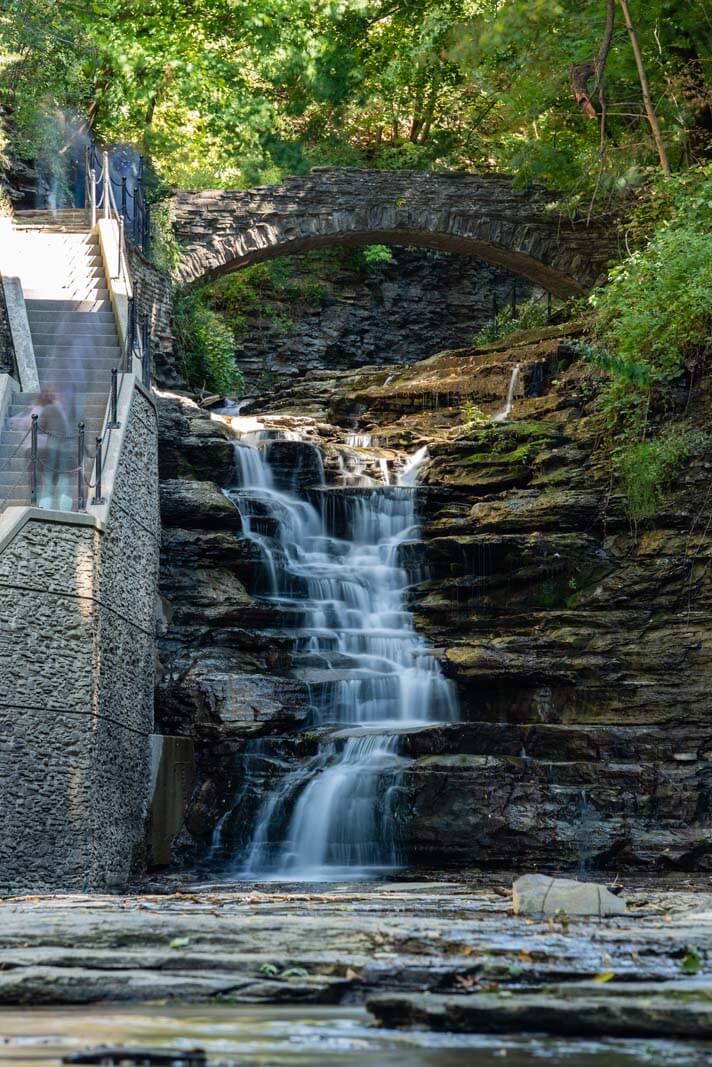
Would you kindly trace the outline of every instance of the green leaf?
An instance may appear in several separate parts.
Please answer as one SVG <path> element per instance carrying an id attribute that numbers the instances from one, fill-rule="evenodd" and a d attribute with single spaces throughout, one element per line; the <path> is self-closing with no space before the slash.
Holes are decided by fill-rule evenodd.
<path id="1" fill-rule="evenodd" d="M 689 948 L 686 954 L 680 962 L 678 968 L 682 974 L 691 975 L 695 975 L 699 973 L 702 967 L 703 959 L 699 952 L 693 948 Z"/>

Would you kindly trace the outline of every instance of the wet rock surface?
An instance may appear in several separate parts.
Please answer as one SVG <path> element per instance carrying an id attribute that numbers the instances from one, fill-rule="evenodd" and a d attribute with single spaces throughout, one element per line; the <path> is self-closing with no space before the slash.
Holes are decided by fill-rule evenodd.
<path id="1" fill-rule="evenodd" d="M 658 514 L 634 530 L 611 473 L 596 402 L 601 372 L 576 359 L 568 341 L 582 329 L 577 323 L 522 334 L 482 349 L 445 352 L 416 364 L 315 372 L 250 406 L 271 431 L 299 439 L 272 443 L 284 479 L 295 478 L 316 501 L 316 447 L 321 453 L 327 486 L 341 478 L 342 490 L 328 489 L 337 531 L 340 499 L 348 497 L 350 471 L 392 478 L 407 456 L 426 443 L 430 454 L 418 491 L 421 533 L 400 551 L 414 578 L 409 597 L 416 625 L 436 649 L 444 670 L 457 684 L 463 722 L 403 733 L 398 750 L 410 760 L 401 777 L 409 814 L 403 843 L 410 861 L 428 867 L 478 864 L 498 868 L 515 860 L 521 869 L 615 870 L 708 870 L 712 859 L 712 607 L 709 475 L 710 454 L 691 461 Z M 247 735 L 296 736 L 315 676 L 297 676 L 287 631 L 299 624 L 246 593 L 258 562 L 252 545 L 200 507 L 201 487 L 178 491 L 181 478 L 225 485 L 232 446 L 228 424 L 172 400 L 167 405 L 164 458 L 166 519 L 162 589 L 171 618 L 159 643 L 164 668 L 157 696 L 161 728 L 188 732 L 205 745 L 197 854 L 204 850 L 236 787 L 235 756 Z M 690 400 L 689 417 L 702 427 L 712 410 L 712 397 L 703 379 Z M 517 366 L 512 412 L 505 421 L 490 421 L 500 411 Z M 257 684 L 260 699 L 225 701 L 224 692 L 245 693 Z M 472 421 L 467 404 L 476 405 L 488 421 Z M 275 417 L 258 413 L 274 401 Z"/>
<path id="2" fill-rule="evenodd" d="M 1 1004 L 73 1004 L 150 998 L 215 999 L 229 1003 L 290 1002 L 369 1003 L 374 1013 L 392 1025 L 417 1024 L 450 1029 L 542 1029 L 567 1033 L 578 1008 L 586 1004 L 587 1033 L 660 1033 L 664 1019 L 670 1021 L 670 1033 L 705 1033 L 712 997 L 712 962 L 708 957 L 712 919 L 712 896 L 678 882 L 662 888 L 640 883 L 625 887 L 629 912 L 609 919 L 580 921 L 566 916 L 542 921 L 513 916 L 509 884 L 503 878 L 485 883 L 478 877 L 463 880 L 322 886 L 210 886 L 179 882 L 139 888 L 129 896 L 75 895 L 5 899 L 0 904 Z M 539 1026 L 530 1025 L 538 1009 L 542 1009 Z M 700 1003 L 695 1025 L 691 1005 Z M 673 999 L 680 1010 L 677 1015 L 669 1009 Z"/>

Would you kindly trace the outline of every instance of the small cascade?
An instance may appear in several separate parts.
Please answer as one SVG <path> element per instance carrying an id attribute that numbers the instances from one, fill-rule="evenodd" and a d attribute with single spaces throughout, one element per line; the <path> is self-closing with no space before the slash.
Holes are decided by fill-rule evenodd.
<path id="1" fill-rule="evenodd" d="M 399 754 L 400 736 L 410 729 L 459 717 L 453 686 L 442 674 L 434 654 L 416 632 L 405 599 L 409 576 L 400 561 L 400 545 L 417 535 L 415 480 L 428 452 L 423 447 L 408 461 L 397 485 L 356 488 L 313 486 L 300 492 L 278 489 L 269 460 L 269 443 L 241 437 L 235 444 L 235 484 L 224 491 L 241 513 L 245 535 L 258 544 L 265 564 L 258 589 L 252 591 L 275 605 L 286 619 L 294 619 L 294 671 L 306 686 L 311 707 L 306 729 L 317 732 L 317 750 L 296 764 L 268 758 L 269 739 L 251 742 L 243 762 L 243 780 L 232 806 L 215 829 L 212 856 L 226 863 L 223 876 L 254 880 L 269 878 L 324 880 L 368 876 L 403 863 L 401 848 L 402 805 L 401 772 L 407 761 Z"/>
<path id="2" fill-rule="evenodd" d="M 421 468 L 429 457 L 428 453 L 427 446 L 423 446 L 415 452 L 413 456 L 408 459 L 398 479 L 401 486 L 406 486 L 410 487 L 416 485 L 419 472 Z"/>
<path id="3" fill-rule="evenodd" d="M 513 366 L 509 384 L 507 398 L 504 408 L 492 418 L 492 423 L 501 423 L 507 420 L 511 412 L 513 405 L 515 392 L 517 387 L 520 369 L 520 364 L 518 363 Z"/>

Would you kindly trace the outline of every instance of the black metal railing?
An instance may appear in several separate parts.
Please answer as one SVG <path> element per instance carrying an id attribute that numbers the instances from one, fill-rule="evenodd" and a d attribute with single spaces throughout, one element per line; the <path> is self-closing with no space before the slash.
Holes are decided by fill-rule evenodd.
<path id="1" fill-rule="evenodd" d="M 138 157 L 138 172 L 128 177 L 125 173 L 115 177 L 112 166 L 116 153 L 108 149 L 100 149 L 93 140 L 87 146 L 85 156 L 85 208 L 91 212 L 93 227 L 98 212 L 103 209 L 107 218 L 112 208 L 127 240 L 131 241 L 145 256 L 150 253 L 151 231 L 150 205 L 146 197 L 144 185 L 144 161 L 142 156 Z"/>
<path id="2" fill-rule="evenodd" d="M 133 369 L 133 359 L 139 359 L 141 368 L 140 377 L 145 388 L 151 389 L 152 362 L 150 321 L 148 315 L 144 316 L 138 329 L 134 300 L 130 298 L 127 334 L 118 365 L 111 369 L 111 381 L 107 417 L 103 435 L 95 437 L 95 447 L 92 452 L 86 445 L 86 427 L 84 421 L 79 422 L 75 432 L 63 435 L 55 434 L 42 425 L 41 413 L 33 412 L 30 418 L 30 425 L 19 444 L 5 463 L 0 465 L 0 473 L 11 470 L 13 461 L 24 458 L 14 484 L 6 489 L 7 498 L 11 498 L 16 489 L 17 496 L 26 499 L 35 507 L 39 504 L 43 479 L 59 472 L 59 480 L 76 477 L 75 511 L 84 511 L 88 500 L 93 505 L 106 503 L 103 486 L 107 458 L 113 430 L 120 429 L 119 404 L 125 374 Z M 57 454 L 49 462 L 39 442 L 40 436 L 56 442 Z M 71 454 L 71 441 L 75 442 L 76 464 L 68 467 L 62 457 Z M 4 505 L 0 500 L 0 512 Z M 27 462 L 29 441 L 29 463 Z"/>
<path id="3" fill-rule="evenodd" d="M 511 317 L 515 319 L 519 317 L 518 304 L 518 296 L 517 281 L 514 280 L 510 294 Z M 491 321 L 492 327 L 496 327 L 496 322 L 499 312 L 498 292 L 495 290 L 492 294 Z M 546 322 L 548 326 L 552 321 L 552 295 L 551 291 L 546 291 Z M 506 303 L 502 306 L 506 307 Z"/>

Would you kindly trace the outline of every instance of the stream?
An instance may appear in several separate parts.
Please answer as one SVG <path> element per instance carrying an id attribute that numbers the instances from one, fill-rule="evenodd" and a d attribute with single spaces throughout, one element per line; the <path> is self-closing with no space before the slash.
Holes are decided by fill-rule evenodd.
<path id="1" fill-rule="evenodd" d="M 374 1028 L 364 1009 L 341 1007 L 263 1007 L 157 1004 L 68 1008 L 0 1009 L 0 1063 L 13 1067 L 41 1067 L 58 1064 L 61 1058 L 88 1046 L 108 1044 L 179 1049 L 203 1048 L 210 1064 L 262 1067 L 407 1067 L 492 1067 L 505 1063 L 513 1067 L 527 1067 L 540 1063 L 553 1067 L 630 1067 L 634 1065 L 699 1067 L 710 1062 L 710 1048 L 679 1042 L 568 1039 L 533 1035 L 461 1035 L 420 1031 L 395 1031 Z"/>

